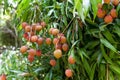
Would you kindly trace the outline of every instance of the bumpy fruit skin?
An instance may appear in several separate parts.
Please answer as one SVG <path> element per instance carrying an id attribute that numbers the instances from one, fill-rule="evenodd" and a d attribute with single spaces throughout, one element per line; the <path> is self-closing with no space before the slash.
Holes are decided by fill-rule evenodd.
<path id="1" fill-rule="evenodd" d="M 29 62 L 33 62 L 34 60 L 34 56 L 30 55 L 28 55 L 28 58 Z"/>
<path id="2" fill-rule="evenodd" d="M 23 53 L 27 52 L 28 47 L 27 46 L 23 46 L 20 48 L 20 52 Z"/>
<path id="3" fill-rule="evenodd" d="M 111 15 L 106 15 L 108 16 L 105 16 L 104 21 L 106 24 L 107 22 L 107 24 L 112 22 L 113 20 L 113 19 Z"/>
<path id="4" fill-rule="evenodd" d="M 31 36 L 31 42 L 37 42 L 38 38 L 38 36 L 34 35 L 35 36 Z"/>
<path id="5" fill-rule="evenodd" d="M 53 29 L 52 31 L 52 35 L 56 36 L 59 32 L 59 30 L 57 29 Z"/>
<path id="6" fill-rule="evenodd" d="M 62 51 L 60 49 L 56 49 L 54 52 L 54 57 L 58 59 L 62 57 Z"/>
<path id="7" fill-rule="evenodd" d="M 29 52 L 29 55 L 34 56 L 36 54 L 36 50 L 35 49 L 31 49 L 27 52 Z"/>
<path id="8" fill-rule="evenodd" d="M 42 26 L 40 25 L 36 25 L 35 30 L 38 31 L 42 30 Z"/>
<path id="9" fill-rule="evenodd" d="M 52 34 L 52 30 L 55 28 L 50 28 L 49 30 L 49 34 Z"/>
<path id="10" fill-rule="evenodd" d="M 34 36 L 35 34 L 32 30 L 30 33 L 31 36 Z"/>
<path id="11" fill-rule="evenodd" d="M 51 38 L 46 38 L 46 44 L 50 45 L 52 41 Z"/>
<path id="12" fill-rule="evenodd" d="M 112 9 L 110 12 L 110 14 L 112 17 L 113 18 L 117 18 L 117 13 L 115 9 Z"/>
<path id="13" fill-rule="evenodd" d="M 41 56 L 42 53 L 41 50 L 37 50 L 36 52 L 36 56 L 39 56 L 37 57 Z"/>
<path id="14" fill-rule="evenodd" d="M 58 42 L 59 44 L 59 38 L 55 38 L 53 39 L 53 43 L 55 46 Z"/>
<path id="15" fill-rule="evenodd" d="M 65 72 L 65 74 L 68 78 L 73 76 L 72 70 L 71 69 L 67 69 Z"/>
<path id="16" fill-rule="evenodd" d="M 38 37 L 37 43 L 38 45 L 42 45 L 44 40 L 41 36 L 39 39 Z"/>
<path id="17" fill-rule="evenodd" d="M 61 44 L 62 43 L 66 43 L 66 41 L 67 41 L 65 36 L 61 36 L 60 39 Z"/>
<path id="18" fill-rule="evenodd" d="M 26 40 L 27 37 L 29 37 L 28 33 L 24 33 L 23 36 Z"/>
<path id="19" fill-rule="evenodd" d="M 75 60 L 71 54 L 68 59 L 68 62 L 71 64 L 75 64 Z"/>
<path id="20" fill-rule="evenodd" d="M 112 4 L 115 6 L 117 6 L 119 4 L 119 0 L 112 0 Z"/>
<path id="21" fill-rule="evenodd" d="M 68 51 L 69 47 L 67 43 L 64 43 L 62 46 L 62 50 L 64 51 Z"/>
<path id="22" fill-rule="evenodd" d="M 3 74 L 0 76 L 0 80 L 6 80 L 6 76 L 7 75 Z"/>
<path id="23" fill-rule="evenodd" d="M 104 3 L 109 4 L 110 4 L 110 0 L 104 0 Z"/>
<path id="24" fill-rule="evenodd" d="M 65 35 L 63 33 L 59 33 L 58 36 L 58 37 L 63 36 Z"/>
<path id="25" fill-rule="evenodd" d="M 30 42 L 30 37 L 29 36 L 25 38 L 26 40 L 26 41 Z"/>
<path id="26" fill-rule="evenodd" d="M 102 4 L 100 3 L 98 3 L 98 8 L 101 9 L 102 8 Z"/>
<path id="27" fill-rule="evenodd" d="M 36 23 L 33 23 L 32 26 L 32 31 L 35 31 Z"/>
<path id="28" fill-rule="evenodd" d="M 56 64 L 56 60 L 52 59 L 50 60 L 50 64 L 53 68 Z"/>
<path id="29" fill-rule="evenodd" d="M 40 25 L 44 28 L 46 25 L 47 24 L 43 21 L 39 23 L 41 24 Z"/>
<path id="30" fill-rule="evenodd" d="M 55 49 L 60 49 L 61 51 L 62 47 L 62 44 L 58 43 L 55 45 Z"/>
<path id="31" fill-rule="evenodd" d="M 30 32 L 31 30 L 31 28 L 28 24 L 25 28 L 25 32 Z"/>
<path id="32" fill-rule="evenodd" d="M 28 25 L 27 22 L 23 22 L 22 25 L 22 27 L 24 30 L 27 25 Z"/>
<path id="33" fill-rule="evenodd" d="M 100 9 L 98 9 L 97 14 L 98 18 L 104 18 L 104 17 L 106 13 L 104 10 Z"/>

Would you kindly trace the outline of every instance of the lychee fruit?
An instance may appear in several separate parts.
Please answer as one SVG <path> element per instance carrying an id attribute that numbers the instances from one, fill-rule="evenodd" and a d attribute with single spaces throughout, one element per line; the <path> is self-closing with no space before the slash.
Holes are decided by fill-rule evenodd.
<path id="1" fill-rule="evenodd" d="M 104 3 L 109 4 L 110 4 L 110 1 L 112 0 L 104 0 Z"/>
<path id="2" fill-rule="evenodd" d="M 44 40 L 41 36 L 40 39 L 39 37 L 37 41 L 38 45 L 42 45 Z"/>
<path id="3" fill-rule="evenodd" d="M 39 23 L 41 24 L 40 25 L 44 28 L 46 25 L 47 24 L 43 21 Z"/>
<path id="4" fill-rule="evenodd" d="M 104 10 L 100 9 L 98 9 L 97 14 L 98 18 L 104 18 L 104 17 L 106 13 Z"/>
<path id="5" fill-rule="evenodd" d="M 50 28 L 49 30 L 49 34 L 52 34 L 52 30 L 55 28 Z"/>
<path id="6" fill-rule="evenodd" d="M 31 49 L 28 51 L 29 55 L 33 56 L 36 55 L 36 50 L 35 49 Z"/>
<path id="7" fill-rule="evenodd" d="M 50 45 L 52 41 L 51 38 L 46 38 L 46 44 Z"/>
<path id="8" fill-rule="evenodd" d="M 54 67 L 56 64 L 56 60 L 52 59 L 50 61 L 50 65 Z"/>
<path id="9" fill-rule="evenodd" d="M 34 56 L 30 55 L 28 55 L 28 58 L 29 62 L 33 62 L 34 60 Z"/>
<path id="10" fill-rule="evenodd" d="M 22 27 L 24 30 L 27 25 L 28 25 L 27 22 L 23 22 L 22 25 Z"/>
<path id="11" fill-rule="evenodd" d="M 0 80 L 6 80 L 6 76 L 7 75 L 3 74 L 0 76 Z"/>
<path id="12" fill-rule="evenodd" d="M 105 16 L 104 21 L 106 24 L 107 22 L 107 24 L 112 22 L 113 20 L 113 19 L 111 15 L 106 15 L 108 16 Z"/>
<path id="13" fill-rule="evenodd" d="M 37 50 L 36 52 L 36 56 L 39 56 L 37 57 L 41 56 L 42 53 L 41 50 Z"/>
<path id="14" fill-rule="evenodd" d="M 65 74 L 68 78 L 73 76 L 73 73 L 71 69 L 66 69 L 65 72 Z"/>
<path id="15" fill-rule="evenodd" d="M 29 36 L 28 33 L 24 33 L 23 36 L 25 39 Z"/>
<path id="16" fill-rule="evenodd" d="M 68 51 L 69 47 L 67 43 L 64 43 L 62 46 L 62 50 L 64 51 Z"/>
<path id="17" fill-rule="evenodd" d="M 36 23 L 33 23 L 32 26 L 32 31 L 35 31 Z"/>
<path id="18" fill-rule="evenodd" d="M 54 52 L 54 57 L 58 59 L 62 57 L 62 51 L 60 49 L 56 49 Z"/>
<path id="19" fill-rule="evenodd" d="M 110 14 L 112 17 L 113 18 L 117 18 L 117 13 L 115 9 L 112 9 L 110 12 Z"/>
<path id="20" fill-rule="evenodd" d="M 42 30 L 42 26 L 40 25 L 36 25 L 35 30 L 38 31 Z"/>
<path id="21" fill-rule="evenodd" d="M 67 41 L 65 36 L 61 36 L 60 39 L 60 43 L 66 43 L 66 41 Z"/>
<path id="22" fill-rule="evenodd" d="M 119 4 L 119 0 L 112 0 L 112 4 L 115 6 L 117 6 Z"/>
<path id="23" fill-rule="evenodd" d="M 53 29 L 52 31 L 52 35 L 56 36 L 59 32 L 59 30 L 57 29 Z"/>
<path id="24" fill-rule="evenodd" d="M 98 3 L 98 8 L 101 9 L 102 9 L 102 4 L 100 3 Z"/>
<path id="25" fill-rule="evenodd" d="M 68 62 L 71 64 L 75 64 L 75 59 L 71 54 L 68 59 Z"/>
<path id="26" fill-rule="evenodd" d="M 38 38 L 38 37 L 39 36 L 35 35 L 30 37 L 32 38 L 30 39 L 32 43 L 33 42 L 37 42 Z"/>
<path id="27" fill-rule="evenodd" d="M 25 28 L 25 32 L 30 32 L 31 30 L 31 26 L 27 25 Z"/>
<path id="28" fill-rule="evenodd" d="M 58 42 L 59 44 L 59 38 L 55 38 L 53 39 L 53 43 L 55 46 Z"/>
<path id="29" fill-rule="evenodd" d="M 27 52 L 28 47 L 27 46 L 23 46 L 20 48 L 20 52 L 23 53 Z"/>
<path id="30" fill-rule="evenodd" d="M 62 44 L 58 43 L 55 45 L 55 49 L 60 49 L 61 51 L 62 47 Z"/>

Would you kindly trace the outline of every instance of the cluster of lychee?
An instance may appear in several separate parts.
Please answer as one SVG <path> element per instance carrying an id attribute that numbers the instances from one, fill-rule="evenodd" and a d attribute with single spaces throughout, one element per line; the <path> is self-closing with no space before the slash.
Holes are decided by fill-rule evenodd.
<path id="1" fill-rule="evenodd" d="M 43 44 L 47 44 L 49 47 L 52 43 L 54 45 L 54 49 L 53 56 L 57 59 L 61 58 L 62 57 L 62 53 L 65 52 L 66 52 L 70 49 L 69 48 L 66 37 L 65 36 L 63 33 L 60 33 L 60 30 L 56 28 L 50 28 L 48 32 L 48 33 L 54 37 L 53 39 L 51 38 L 44 38 L 40 36 L 38 36 L 40 35 L 36 33 L 39 32 L 43 29 L 45 28 L 46 24 L 45 22 L 42 22 L 30 25 L 27 22 L 23 22 L 22 25 L 22 29 L 24 30 L 24 34 L 23 35 L 24 39 L 28 42 L 35 43 L 39 46 Z M 23 45 L 25 46 L 21 46 L 20 51 L 23 54 L 28 53 L 28 59 L 30 63 L 34 61 L 34 57 L 36 56 L 40 57 L 42 54 L 43 56 L 42 51 L 43 50 L 37 49 L 37 50 L 27 45 Z M 68 62 L 71 64 L 75 64 L 75 59 L 71 54 L 68 59 Z M 72 71 L 71 69 L 67 69 L 65 72 L 66 76 L 68 77 L 72 77 Z M 55 59 L 51 59 L 49 63 L 53 68 L 56 64 L 56 60 Z"/>
<path id="2" fill-rule="evenodd" d="M 38 43 L 36 44 L 41 45 L 43 42 L 43 38 L 42 38 L 35 34 L 38 32 L 42 30 L 46 25 L 46 23 L 42 21 L 42 22 L 35 24 L 30 25 L 26 22 L 23 22 L 22 24 L 22 28 L 24 31 L 24 35 L 23 33 L 24 40 L 25 38 L 27 42 L 28 41 L 32 43 Z M 39 57 L 40 55 L 41 57 L 42 51 L 38 49 L 38 50 L 31 48 L 27 45 L 25 45 L 20 48 L 20 52 L 23 54 L 27 52 L 28 52 L 28 59 L 31 63 L 32 62 L 34 61 L 34 57 L 37 56 Z"/>
<path id="3" fill-rule="evenodd" d="M 104 0 L 104 2 L 105 3 L 103 4 L 99 3 L 98 5 L 98 9 L 97 14 L 98 18 L 100 18 L 104 19 L 104 21 L 106 24 L 111 23 L 112 23 L 115 18 L 117 18 L 117 14 L 116 7 L 119 5 L 120 1 L 118 0 Z M 104 10 L 103 7 L 104 4 L 105 4 L 110 5 L 112 5 L 113 8 L 109 11 Z"/>
<path id="4" fill-rule="evenodd" d="M 69 47 L 67 43 L 66 42 L 67 40 L 63 33 L 59 33 L 59 30 L 54 28 L 50 28 L 49 33 L 55 36 L 57 35 L 58 36 L 53 39 L 53 44 L 55 45 L 55 49 L 54 53 L 53 53 L 55 58 L 60 59 L 58 58 L 62 57 L 62 51 L 60 50 L 66 51 L 64 52 L 68 51 Z M 68 77 L 72 77 L 73 73 L 71 69 L 66 69 L 65 71 L 65 75 Z M 75 64 L 75 59 L 71 54 L 68 58 L 68 62 L 71 64 Z M 53 68 L 56 64 L 56 60 L 55 59 L 51 59 L 50 62 L 51 66 L 53 66 Z M 55 30 L 55 34 L 54 32 Z"/>

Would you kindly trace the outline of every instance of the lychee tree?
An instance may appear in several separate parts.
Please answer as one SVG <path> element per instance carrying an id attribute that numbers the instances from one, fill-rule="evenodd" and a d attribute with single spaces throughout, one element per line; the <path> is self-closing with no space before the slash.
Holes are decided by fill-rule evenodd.
<path id="1" fill-rule="evenodd" d="M 120 76 L 120 56 L 119 47 L 120 39 L 119 41 L 120 35 L 120 23 L 119 25 L 120 20 L 120 16 L 118 15 L 120 12 L 120 1 L 118 0 L 102 0 L 95 0 L 76 0 L 72 1 L 70 0 L 66 1 L 62 0 L 59 1 L 55 0 L 40 0 L 42 1 L 36 0 L 22 0 L 21 2 L 20 0 L 18 7 L 17 6 L 16 20 L 18 19 L 17 29 L 20 37 L 22 41 L 22 44 L 19 50 L 19 54 L 23 54 L 21 56 L 27 59 L 26 63 L 27 67 L 27 71 L 21 76 L 23 76 L 29 79 L 41 80 L 98 80 L 115 80 L 120 79 L 119 74 Z M 86 3 L 87 5 L 84 4 Z"/>

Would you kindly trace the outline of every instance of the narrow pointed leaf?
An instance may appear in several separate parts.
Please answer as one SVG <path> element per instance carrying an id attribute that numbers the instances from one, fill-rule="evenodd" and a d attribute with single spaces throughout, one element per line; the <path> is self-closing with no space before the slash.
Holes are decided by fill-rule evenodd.
<path id="1" fill-rule="evenodd" d="M 116 48 L 109 42 L 105 39 L 103 38 L 100 39 L 100 40 L 102 44 L 111 50 L 115 52 L 117 52 Z"/>

